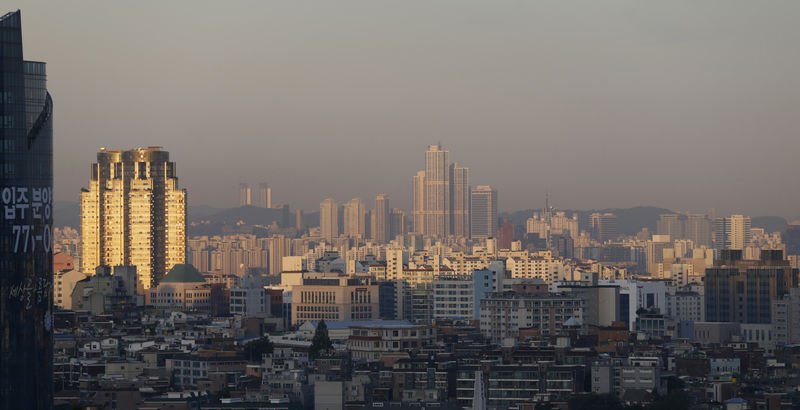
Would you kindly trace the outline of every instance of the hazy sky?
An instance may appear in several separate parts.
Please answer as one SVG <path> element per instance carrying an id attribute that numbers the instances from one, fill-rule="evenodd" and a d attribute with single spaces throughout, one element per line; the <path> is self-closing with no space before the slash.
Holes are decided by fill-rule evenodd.
<path id="1" fill-rule="evenodd" d="M 371 204 L 376 193 L 389 192 L 393 206 L 409 207 L 411 176 L 424 167 L 425 146 L 441 141 L 453 159 L 470 168 L 472 185 L 489 184 L 498 187 L 501 211 L 542 206 L 545 190 L 559 207 L 588 208 L 652 205 L 698 211 L 715 206 L 719 211 L 800 218 L 800 28 L 800 1 L 505 1 L 320 1 L 18 2 L 3 2 L 5 11 L 22 9 L 25 58 L 48 62 L 48 85 L 55 102 L 56 199 L 76 201 L 98 149 L 159 145 L 170 152 L 192 205 L 238 206 L 238 183 L 270 183 L 276 201 L 311 210 L 327 195 L 343 202 L 357 195 Z"/>

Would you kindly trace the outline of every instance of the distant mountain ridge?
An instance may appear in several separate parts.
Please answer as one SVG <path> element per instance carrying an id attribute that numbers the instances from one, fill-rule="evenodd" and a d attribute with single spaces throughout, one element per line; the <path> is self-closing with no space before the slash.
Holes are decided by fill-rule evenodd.
<path id="1" fill-rule="evenodd" d="M 278 209 L 268 209 L 251 206 L 228 208 L 219 208 L 203 205 L 190 205 L 188 209 L 189 225 L 193 222 L 206 221 L 213 225 L 224 225 L 235 224 L 240 221 L 248 225 L 260 225 L 269 226 L 273 221 L 280 220 L 282 212 Z M 618 230 L 621 235 L 634 235 L 646 226 L 651 232 L 656 232 L 656 223 L 660 214 L 675 213 L 668 209 L 649 206 L 639 206 L 630 208 L 610 208 L 594 210 L 580 210 L 558 209 L 570 216 L 576 212 L 579 217 L 579 224 L 581 229 L 588 230 L 590 223 L 590 215 L 595 212 L 603 213 L 608 212 L 616 214 L 618 218 Z M 56 201 L 53 210 L 55 227 L 70 226 L 77 229 L 80 225 L 80 206 L 78 202 Z M 788 224 L 785 218 L 777 216 L 761 216 L 750 219 L 752 227 L 764 228 L 768 232 L 782 232 Z M 514 225 L 525 226 L 528 218 L 542 209 L 527 209 L 499 215 Z M 317 226 L 319 222 L 319 211 L 305 213 L 309 226 Z M 289 218 L 294 218 L 293 213 Z"/>
<path id="2" fill-rule="evenodd" d="M 579 229 L 590 231 L 590 217 L 593 212 L 604 213 L 609 212 L 617 215 L 618 223 L 618 232 L 622 235 L 634 235 L 646 226 L 654 234 L 657 230 L 657 222 L 661 214 L 669 214 L 677 212 L 663 208 L 648 206 L 639 206 L 630 208 L 611 208 L 592 210 L 556 210 L 565 212 L 569 217 L 577 212 L 579 220 Z M 751 218 L 751 227 L 762 228 L 767 232 L 783 232 L 789 224 L 785 218 L 776 216 L 760 216 Z M 525 226 L 527 219 L 531 217 L 534 212 L 541 212 L 541 209 L 530 209 L 511 213 L 504 213 L 500 215 L 514 225 Z"/>

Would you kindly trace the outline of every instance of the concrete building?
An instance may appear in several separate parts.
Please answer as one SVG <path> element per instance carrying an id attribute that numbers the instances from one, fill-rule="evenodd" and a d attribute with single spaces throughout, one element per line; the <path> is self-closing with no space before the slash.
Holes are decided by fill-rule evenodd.
<path id="1" fill-rule="evenodd" d="M 391 219 L 390 234 L 390 239 L 393 239 L 399 235 L 407 235 L 407 224 L 406 213 L 404 210 L 397 208 L 393 208 L 390 215 Z"/>
<path id="2" fill-rule="evenodd" d="M 175 357 L 165 359 L 165 366 L 167 373 L 173 375 L 174 384 L 179 387 L 184 388 L 197 388 L 199 383 L 203 381 L 208 380 L 210 375 L 216 372 L 224 372 L 228 371 L 244 373 L 247 361 L 240 357 L 233 356 L 215 357 L 205 357 L 194 355 L 176 355 Z"/>
<path id="3" fill-rule="evenodd" d="M 82 272 L 92 274 L 97 266 L 133 265 L 138 269 L 140 288 L 147 289 L 156 286 L 161 278 L 175 265 L 186 263 L 186 190 L 178 188 L 175 163 L 169 161 L 169 153 L 157 147 L 107 151 L 103 148 L 97 155 L 97 163 L 92 165 L 89 188 L 81 190 L 81 220 Z"/>
<path id="4" fill-rule="evenodd" d="M 775 340 L 777 344 L 800 344 L 800 288 L 791 288 L 787 294 L 780 298 L 772 302 L 772 312 L 771 310 L 773 331 L 775 335 Z"/>
<path id="5" fill-rule="evenodd" d="M 123 307 L 140 305 L 144 302 L 143 298 L 138 298 L 136 293 L 137 277 L 135 266 L 116 266 L 112 269 L 108 266 L 98 266 L 95 273 L 76 283 L 71 294 L 72 304 L 72 310 L 87 311 L 95 315 L 101 315 Z"/>
<path id="6" fill-rule="evenodd" d="M 345 236 L 352 238 L 357 238 L 362 239 L 366 238 L 366 215 L 367 213 L 363 201 L 357 198 L 354 198 L 344 205 L 344 220 L 343 231 Z"/>
<path id="7" fill-rule="evenodd" d="M 458 404 L 464 408 L 473 408 L 473 398 L 475 398 L 475 384 L 476 374 L 483 374 L 482 379 L 486 380 L 485 395 L 486 408 L 493 409 L 522 408 L 532 408 L 536 402 L 565 401 L 577 393 L 584 392 L 587 385 L 586 378 L 589 377 L 587 366 L 583 364 L 575 365 L 556 363 L 552 361 L 541 361 L 537 363 L 520 364 L 516 363 L 492 363 L 485 372 L 479 365 L 469 365 L 459 366 L 456 375 L 456 399 Z"/>
<path id="8" fill-rule="evenodd" d="M 465 319 L 469 320 L 473 319 L 475 298 L 474 297 L 473 280 L 472 275 L 468 276 L 440 276 L 433 280 L 433 315 L 434 319 Z"/>
<path id="9" fill-rule="evenodd" d="M 192 265 L 184 264 L 177 264 L 170 271 L 160 282 L 158 286 L 150 291 L 149 296 L 149 305 L 161 309 L 195 310 L 202 311 L 208 311 L 210 308 L 210 302 L 211 288 L 206 282 L 205 278 Z"/>
<path id="10" fill-rule="evenodd" d="M 450 186 L 451 182 L 449 170 L 450 166 L 449 157 L 449 151 L 444 150 L 441 145 L 431 145 L 426 152 L 425 159 L 424 198 L 424 219 L 423 234 L 436 237 L 443 237 L 449 235 L 451 231 L 450 220 Z"/>
<path id="11" fill-rule="evenodd" d="M 691 287 L 683 287 L 666 293 L 666 302 L 667 308 L 665 313 L 677 321 L 691 321 L 700 322 L 705 320 L 705 308 L 704 293 L 691 290 Z"/>
<path id="12" fill-rule="evenodd" d="M 682 239 L 684 236 L 684 219 L 683 215 L 675 214 L 661 214 L 657 223 L 657 234 L 669 236 L 669 238 L 673 240 Z"/>
<path id="13" fill-rule="evenodd" d="M 239 186 L 239 206 L 248 206 L 252 205 L 252 192 L 250 187 L 245 183 L 241 183 Z"/>
<path id="14" fill-rule="evenodd" d="M 66 271 L 56 272 L 54 275 L 53 289 L 54 295 L 54 304 L 64 309 L 73 309 L 72 293 L 77 283 L 87 278 L 88 276 L 76 270 L 68 270 Z"/>
<path id="15" fill-rule="evenodd" d="M 488 185 L 483 185 L 475 187 L 471 191 L 471 238 L 484 239 L 495 236 L 498 227 L 497 222 L 498 201 L 497 190 Z"/>
<path id="16" fill-rule="evenodd" d="M 417 234 L 424 234 L 425 230 L 424 226 L 425 224 L 425 171 L 419 171 L 412 179 L 412 203 L 413 231 Z"/>
<path id="17" fill-rule="evenodd" d="M 258 203 L 259 207 L 268 209 L 272 208 L 272 194 L 271 187 L 265 183 L 261 183 L 259 186 L 259 192 Z"/>
<path id="18" fill-rule="evenodd" d="M 494 293 L 480 301 L 480 331 L 494 343 L 500 343 L 506 338 L 520 338 L 521 330 L 530 329 L 530 333 L 546 337 L 558 334 L 565 325 L 569 326 L 575 322 L 579 328 L 584 322 L 585 300 L 570 294 L 556 294 L 534 291 L 530 293 L 510 292 Z"/>
<path id="19" fill-rule="evenodd" d="M 392 212 L 390 206 L 390 199 L 388 194 L 380 194 L 376 196 L 373 212 L 372 211 L 373 219 L 371 225 L 372 234 L 371 236 L 374 241 L 380 243 L 386 243 L 392 239 Z"/>
<path id="20" fill-rule="evenodd" d="M 631 398 L 636 391 L 650 393 L 665 394 L 666 386 L 662 383 L 661 376 L 663 365 L 660 357 L 650 357 L 632 356 L 625 358 L 606 358 L 595 361 L 591 367 L 591 389 L 593 393 L 602 394 L 614 394 L 624 399 L 626 396 Z"/>
<path id="21" fill-rule="evenodd" d="M 243 286 L 230 289 L 229 310 L 231 314 L 240 315 L 247 317 L 269 314 L 271 313 L 271 301 L 270 294 L 256 278 L 245 278 L 243 281 Z"/>
<path id="22" fill-rule="evenodd" d="M 327 198 L 320 203 L 320 224 L 321 238 L 329 242 L 333 241 L 333 239 L 339 237 L 339 214 L 338 209 L 339 207 L 333 198 Z"/>
<path id="23" fill-rule="evenodd" d="M 391 362 L 399 358 L 407 358 L 408 354 L 406 352 L 419 349 L 432 343 L 435 339 L 435 332 L 430 326 L 422 325 L 414 325 L 408 322 L 392 321 L 388 321 L 371 326 L 351 326 L 350 335 L 347 341 L 347 348 L 352 354 L 354 360 L 362 359 L 368 362 Z"/>
<path id="24" fill-rule="evenodd" d="M 370 320 L 379 318 L 379 302 L 378 285 L 370 277 L 348 276 L 340 274 L 322 273 L 308 273 L 303 275 L 302 285 L 293 286 L 292 305 L 292 323 L 300 324 L 306 321 L 319 321 Z"/>
<path id="25" fill-rule="evenodd" d="M 554 215 L 550 209 L 546 209 L 541 213 L 536 213 L 526 221 L 526 232 L 530 234 L 536 234 L 542 239 L 548 240 L 553 235 L 567 235 L 576 241 L 580 234 L 577 214 L 573 214 L 571 218 L 566 216 L 566 212 L 556 212 Z"/>
<path id="26" fill-rule="evenodd" d="M 751 218 L 743 215 L 733 215 L 726 217 L 717 218 L 715 222 L 714 245 L 716 249 L 728 249 L 743 250 L 750 240 L 751 236 Z"/>
<path id="27" fill-rule="evenodd" d="M 713 322 L 759 323 L 767 324 L 772 322 L 772 302 L 780 299 L 789 293 L 790 288 L 798 287 L 798 270 L 789 266 L 789 262 L 783 259 L 782 251 L 767 250 L 761 251 L 761 260 L 742 260 L 742 250 L 727 249 L 723 251 L 713 267 L 706 269 L 705 286 L 706 321 Z"/>
<path id="28" fill-rule="evenodd" d="M 620 299 L 620 287 L 612 285 L 564 284 L 560 284 L 553 289 L 558 292 L 564 292 L 569 294 L 574 298 L 581 300 L 582 304 L 585 308 L 581 319 L 583 324 L 599 326 L 610 326 L 622 316 Z M 633 327 L 633 320 L 629 325 Z"/>
<path id="29" fill-rule="evenodd" d="M 704 214 L 688 214 L 685 222 L 684 233 L 685 238 L 691 240 L 696 247 L 705 247 L 710 248 L 713 246 L 712 235 L 712 221 Z"/>
<path id="30" fill-rule="evenodd" d="M 593 213 L 590 218 L 592 239 L 593 238 L 601 243 L 618 238 L 617 217 L 614 213 Z"/>
<path id="31" fill-rule="evenodd" d="M 461 167 L 457 162 L 450 165 L 451 195 L 450 201 L 452 210 L 451 215 L 451 226 L 452 234 L 458 237 L 470 237 L 470 206 L 470 191 L 469 168 Z"/>
<path id="32" fill-rule="evenodd" d="M 601 243 L 614 239 L 616 239 L 619 234 L 617 230 L 617 216 L 608 212 L 603 214 L 599 213 L 593 213 L 591 216 L 592 238 Z"/>

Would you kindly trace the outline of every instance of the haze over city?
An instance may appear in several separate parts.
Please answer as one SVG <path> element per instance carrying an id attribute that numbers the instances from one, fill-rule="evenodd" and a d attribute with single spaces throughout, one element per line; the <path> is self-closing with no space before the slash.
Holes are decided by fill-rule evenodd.
<path id="1" fill-rule="evenodd" d="M 800 407 L 800 164 L 800 58 L 797 2 L 481 1 L 399 2 L 338 1 L 334 2 L 19 2 L 0 12 L 0 409 L 347 410 L 781 410 Z"/>
<path id="2" fill-rule="evenodd" d="M 797 219 L 800 117 L 797 13 L 800 4 L 791 2 L 537 2 L 533 3 L 453 2 L 432 6 L 422 2 L 375 3 L 353 1 L 322 3 L 233 2 L 225 5 L 190 2 L 129 2 L 32 3 L 13 1 L 5 9 L 24 9 L 25 57 L 48 61 L 48 87 L 58 102 L 54 192 L 56 201 L 76 201 L 100 146 L 118 150 L 157 144 L 170 152 L 192 205 L 236 206 L 238 183 L 269 182 L 277 203 L 290 202 L 294 208 L 316 209 L 324 197 L 369 199 L 381 191 L 391 194 L 393 205 L 410 209 L 412 175 L 424 166 L 422 153 L 428 145 L 441 142 L 453 158 L 471 169 L 472 185 L 490 184 L 499 190 L 501 212 L 540 207 L 547 191 L 559 207 L 580 209 L 653 205 L 678 210 L 733 212 Z"/>

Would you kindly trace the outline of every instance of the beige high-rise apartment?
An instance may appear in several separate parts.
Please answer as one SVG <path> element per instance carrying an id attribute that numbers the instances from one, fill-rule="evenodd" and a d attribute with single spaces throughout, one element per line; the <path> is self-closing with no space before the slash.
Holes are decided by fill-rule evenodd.
<path id="1" fill-rule="evenodd" d="M 343 230 L 345 235 L 352 238 L 366 238 L 366 212 L 364 202 L 357 198 L 354 198 L 344 205 L 344 223 Z"/>
<path id="2" fill-rule="evenodd" d="M 372 230 L 372 239 L 379 243 L 387 243 L 391 238 L 391 213 L 389 195 L 387 194 L 380 194 L 376 196 L 373 213 Z"/>
<path id="3" fill-rule="evenodd" d="M 413 232 L 419 234 L 424 234 L 424 226 L 425 216 L 424 211 L 425 207 L 424 200 L 425 196 L 424 192 L 425 186 L 425 171 L 418 171 L 416 175 L 413 176 L 412 181 L 412 204 L 413 208 L 412 213 L 413 221 Z"/>
<path id="4" fill-rule="evenodd" d="M 389 240 L 393 240 L 397 235 L 404 235 L 407 233 L 406 226 L 406 214 L 404 210 L 397 208 L 393 208 L 391 213 L 391 217 L 390 230 Z"/>
<path id="5" fill-rule="evenodd" d="M 750 242 L 751 236 L 751 217 L 742 215 L 736 214 L 729 217 L 717 218 L 715 222 L 715 247 L 718 249 L 733 249 L 742 250 Z"/>
<path id="6" fill-rule="evenodd" d="M 252 192 L 250 187 L 245 183 L 240 183 L 240 195 L 239 206 L 247 206 L 252 205 Z"/>
<path id="7" fill-rule="evenodd" d="M 450 224 L 450 189 L 449 166 L 449 151 L 444 150 L 440 145 L 431 145 L 426 152 L 426 165 L 424 187 L 424 235 L 443 237 L 449 235 L 451 231 Z"/>
<path id="8" fill-rule="evenodd" d="M 338 205 L 333 198 L 327 198 L 320 203 L 320 223 L 321 237 L 325 240 L 331 242 L 333 239 L 338 237 Z"/>
<path id="9" fill-rule="evenodd" d="M 414 233 L 440 238 L 452 235 L 468 237 L 470 233 L 470 214 L 471 210 L 469 176 L 469 169 L 461 166 L 457 163 L 450 163 L 449 151 L 443 149 L 442 145 L 429 145 L 425 157 L 425 170 L 417 173 L 412 180 L 412 189 L 413 227 Z"/>
<path id="10" fill-rule="evenodd" d="M 712 222 L 706 214 L 689 214 L 685 223 L 684 233 L 686 238 L 692 240 L 695 246 L 699 247 L 703 246 L 707 247 L 711 247 L 712 243 Z"/>
<path id="11" fill-rule="evenodd" d="M 174 163 L 169 161 L 169 153 L 156 147 L 127 150 L 101 150 L 97 155 L 97 163 L 92 164 L 89 188 L 81 190 L 81 212 L 82 272 L 91 275 L 98 265 L 133 265 L 137 267 L 140 288 L 148 289 L 157 285 L 160 279 L 176 264 L 186 263 L 186 225 L 187 195 L 185 190 L 179 188 Z"/>
<path id="12" fill-rule="evenodd" d="M 259 194 L 258 203 L 259 207 L 264 208 L 272 208 L 272 196 L 271 187 L 265 183 L 261 183 L 259 186 Z"/>
<path id="13" fill-rule="evenodd" d="M 591 221 L 592 237 L 602 243 L 609 240 L 615 239 L 618 237 L 617 222 L 617 216 L 612 213 L 592 213 L 590 221 Z"/>
<path id="14" fill-rule="evenodd" d="M 469 168 L 461 167 L 457 162 L 451 165 L 451 201 L 452 212 L 451 219 L 452 234 L 456 236 L 469 237 L 470 233 L 470 196 L 469 173 Z"/>

